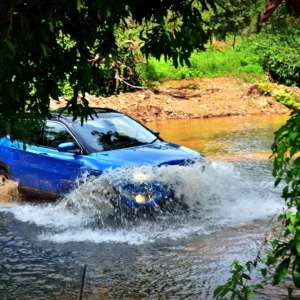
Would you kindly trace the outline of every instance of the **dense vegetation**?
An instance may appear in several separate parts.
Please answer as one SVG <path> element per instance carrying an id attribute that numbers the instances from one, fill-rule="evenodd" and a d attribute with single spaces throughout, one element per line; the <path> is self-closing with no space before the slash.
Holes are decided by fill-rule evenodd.
<path id="1" fill-rule="evenodd" d="M 295 13 L 284 6 L 281 6 L 272 16 L 267 24 L 260 33 L 252 36 L 240 46 L 247 49 L 248 53 L 255 53 L 260 58 L 260 62 L 266 73 L 274 80 L 289 85 L 295 85 L 300 86 L 300 18 Z"/>
<path id="2" fill-rule="evenodd" d="M 232 49 L 232 40 L 228 40 L 224 49 L 218 49 L 218 42 L 208 48 L 206 52 L 194 52 L 191 57 L 191 67 L 183 66 L 175 68 L 171 62 L 162 59 L 159 61 L 151 58 L 148 63 L 140 66 L 140 71 L 141 77 L 147 82 L 168 79 L 179 79 L 209 76 L 218 76 L 231 75 L 240 76 L 244 78 L 253 75 L 257 78 L 263 78 L 265 74 L 275 81 L 283 84 L 300 86 L 300 30 L 295 30 L 288 35 L 281 34 L 275 35 L 264 32 L 258 34 L 254 34 L 249 37 L 241 37 L 237 40 L 238 45 Z"/>
<path id="3" fill-rule="evenodd" d="M 142 77 L 147 81 L 170 79 L 178 79 L 207 76 L 214 76 L 233 75 L 242 76 L 244 73 L 249 74 L 256 74 L 259 78 L 265 73 L 273 80 L 283 84 L 300 86 L 300 21 L 298 17 L 294 17 L 291 11 L 287 18 L 288 10 L 283 6 L 271 16 L 268 24 L 258 33 L 253 32 L 251 35 L 239 35 L 234 48 L 232 34 L 228 35 L 223 38 L 226 42 L 221 50 L 219 46 L 220 42 L 216 41 L 207 45 L 207 51 L 203 52 L 195 51 L 191 57 L 191 67 L 182 66 L 175 68 L 170 61 L 150 59 L 147 65 L 142 65 L 141 70 Z M 222 37 L 222 35 L 218 34 L 216 36 Z"/>
<path id="4" fill-rule="evenodd" d="M 204 30 L 203 11 L 214 7 L 214 0 L 189 1 L 185 0 L 167 1 L 154 0 L 141 3 L 133 0 L 119 1 L 106 1 L 102 0 L 88 1 L 83 0 L 71 1 L 60 0 L 54 1 L 45 1 L 35 0 L 31 1 L 13 0 L 11 1 L 0 1 L 0 136 L 9 133 L 12 138 L 22 138 L 30 141 L 33 129 L 49 115 L 49 107 L 50 97 L 57 100 L 66 88 L 65 81 L 72 93 L 68 106 L 68 110 L 82 119 L 90 113 L 85 93 L 104 94 L 110 92 L 111 78 L 117 79 L 121 76 L 128 76 L 132 60 L 125 57 L 126 49 L 119 41 L 119 36 L 131 26 L 135 26 L 142 44 L 140 51 L 145 57 L 152 56 L 158 59 L 162 56 L 173 61 L 174 65 L 189 63 L 189 57 L 193 50 L 203 48 L 209 37 L 208 33 Z M 124 68 L 124 63 L 130 63 Z M 119 90 L 116 85 L 113 90 Z"/>
<path id="5" fill-rule="evenodd" d="M 166 61 L 162 59 L 158 61 L 156 59 L 150 58 L 148 64 L 144 64 L 140 66 L 140 70 L 141 78 L 147 82 L 156 81 L 167 79 L 176 79 L 195 78 L 207 76 L 213 77 L 217 76 L 230 75 L 242 76 L 246 73 L 250 78 L 252 74 L 257 75 L 254 77 L 263 77 L 264 71 L 258 55 L 254 53 L 248 53 L 247 47 L 238 49 L 237 48 L 233 49 L 231 45 L 225 45 L 225 49 L 221 50 L 212 45 L 204 52 L 194 52 L 191 56 L 190 63 L 191 61 L 191 66 L 181 66 L 177 68 L 174 67 L 171 61 Z"/>

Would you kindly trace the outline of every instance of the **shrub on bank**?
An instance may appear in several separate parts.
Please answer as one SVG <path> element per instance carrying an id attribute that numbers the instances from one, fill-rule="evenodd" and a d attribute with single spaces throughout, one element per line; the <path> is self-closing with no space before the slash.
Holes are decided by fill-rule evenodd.
<path id="1" fill-rule="evenodd" d="M 244 51 L 237 51 L 230 46 L 226 46 L 224 50 L 221 51 L 212 47 L 203 52 L 194 52 L 190 59 L 191 65 L 190 67 L 184 66 L 174 67 L 171 61 L 166 61 L 162 59 L 158 61 L 153 58 L 149 59 L 148 64 L 139 65 L 139 71 L 142 78 L 146 81 L 157 81 L 167 79 L 180 79 L 204 77 L 208 77 L 228 75 L 238 75 L 246 73 L 251 73 L 259 76 L 263 76 L 263 69 L 256 54 L 246 56 Z"/>
<path id="2" fill-rule="evenodd" d="M 289 85 L 295 85 L 300 86 L 300 48 L 298 49 L 287 47 L 274 46 L 266 53 L 263 66 L 270 76 L 276 81 Z"/>
<path id="3" fill-rule="evenodd" d="M 238 46 L 237 51 L 243 52 L 248 56 L 257 55 L 259 59 L 259 63 L 270 77 L 273 80 L 283 84 L 300 86 L 300 30 L 294 30 L 287 33 L 273 35 L 275 34 L 265 33 L 254 35 L 248 39 L 244 39 L 242 43 Z"/>
<path id="4" fill-rule="evenodd" d="M 291 109 L 295 109 L 299 110 L 300 108 L 300 99 L 295 94 L 290 91 L 285 87 L 278 84 L 267 82 L 262 82 L 258 84 L 259 91 L 260 90 L 264 95 L 271 96 L 277 101 L 287 107 Z"/>
<path id="5" fill-rule="evenodd" d="M 194 52 L 190 59 L 191 67 L 184 66 L 174 67 L 171 61 L 165 61 L 163 58 L 158 61 L 154 58 L 150 58 L 147 64 L 138 65 L 139 72 L 142 78 L 147 82 L 169 79 L 178 79 L 232 75 L 242 77 L 251 74 L 262 78 L 265 71 L 272 80 L 288 85 L 295 85 L 300 86 L 300 30 L 294 30 L 286 34 L 273 34 L 267 33 L 255 34 L 251 36 L 240 39 L 240 43 L 234 49 L 228 44 L 222 51 L 214 47 L 209 47 L 205 52 Z"/>

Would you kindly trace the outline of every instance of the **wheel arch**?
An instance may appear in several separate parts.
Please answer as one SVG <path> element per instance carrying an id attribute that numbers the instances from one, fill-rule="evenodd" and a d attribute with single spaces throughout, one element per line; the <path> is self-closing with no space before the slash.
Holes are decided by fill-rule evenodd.
<path id="1" fill-rule="evenodd" d="M 0 170 L 5 170 L 9 176 L 11 176 L 11 172 L 9 166 L 5 163 L 0 161 Z"/>

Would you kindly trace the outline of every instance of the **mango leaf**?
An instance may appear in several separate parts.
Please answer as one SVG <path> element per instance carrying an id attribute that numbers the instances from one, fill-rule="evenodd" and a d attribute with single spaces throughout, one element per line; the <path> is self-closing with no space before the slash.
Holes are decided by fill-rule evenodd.
<path id="1" fill-rule="evenodd" d="M 278 265 L 276 269 L 273 277 L 273 281 L 272 283 L 273 285 L 277 285 L 278 283 L 282 281 L 283 277 L 284 279 L 286 275 L 287 275 L 290 262 L 290 258 L 286 258 Z"/>

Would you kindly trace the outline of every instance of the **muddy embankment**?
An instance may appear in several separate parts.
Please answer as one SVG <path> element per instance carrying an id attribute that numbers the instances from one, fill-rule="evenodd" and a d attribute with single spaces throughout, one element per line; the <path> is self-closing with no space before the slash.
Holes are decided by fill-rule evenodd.
<path id="1" fill-rule="evenodd" d="M 251 83 L 247 83 L 238 78 L 232 77 L 220 77 L 218 78 L 208 78 L 184 80 L 173 80 L 162 82 L 158 88 L 148 89 L 143 89 L 135 92 L 122 94 L 105 98 L 99 97 L 89 96 L 90 106 L 112 108 L 126 113 L 143 122 L 149 122 L 154 120 L 171 119 L 189 119 L 228 116 L 245 115 L 264 114 L 281 114 L 288 113 L 288 110 L 271 97 L 262 95 L 258 88 Z M 51 109 L 55 109 L 64 106 L 65 102 L 63 100 L 58 102 L 54 101 L 51 104 Z"/>
<path id="2" fill-rule="evenodd" d="M 2 181 L 0 177 L 0 204 L 2 205 L 7 202 L 9 202 L 12 200 L 18 200 L 18 184 L 15 182 L 11 180 L 8 180 Z"/>

